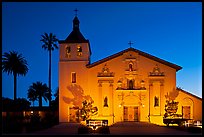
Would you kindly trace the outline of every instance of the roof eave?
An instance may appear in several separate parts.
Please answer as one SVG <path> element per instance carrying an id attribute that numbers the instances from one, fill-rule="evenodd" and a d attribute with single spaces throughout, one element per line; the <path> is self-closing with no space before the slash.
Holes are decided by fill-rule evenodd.
<path id="1" fill-rule="evenodd" d="M 126 52 L 130 51 L 134 51 L 139 53 L 138 54 L 154 60 L 161 63 L 176 69 L 177 72 L 178 70 L 182 69 L 182 67 L 177 65 L 164 60 L 156 57 L 147 53 L 141 51 L 133 48 L 129 48 L 124 50 L 119 52 L 107 57 L 95 62 L 91 64 L 87 64 L 87 68 L 90 68 L 102 63 L 114 58 L 119 56 Z"/>

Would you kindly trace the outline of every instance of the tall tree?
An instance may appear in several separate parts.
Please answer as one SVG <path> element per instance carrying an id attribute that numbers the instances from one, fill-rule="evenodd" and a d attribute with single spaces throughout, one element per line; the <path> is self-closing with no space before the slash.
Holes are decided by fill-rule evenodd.
<path id="1" fill-rule="evenodd" d="M 3 97 L 2 98 L 2 111 L 13 111 L 17 110 L 19 111 L 24 110 L 30 107 L 30 102 L 28 101 L 24 98 L 17 98 L 15 102 L 13 102 L 15 101 L 9 98 Z"/>
<path id="2" fill-rule="evenodd" d="M 42 82 L 36 81 L 38 82 L 34 83 L 30 86 L 29 85 L 28 94 L 30 94 L 34 95 L 33 98 L 33 99 L 37 99 L 39 102 L 39 107 L 42 107 L 42 99 L 43 97 L 46 102 L 48 102 L 46 101 L 50 98 L 49 89 L 46 84 L 43 84 Z"/>
<path id="3" fill-rule="evenodd" d="M 55 99 L 51 101 L 51 108 L 56 109 L 54 110 L 58 110 L 59 106 L 59 87 L 57 87 L 56 91 L 55 89 L 55 94 L 54 95 Z"/>
<path id="4" fill-rule="evenodd" d="M 29 101 L 33 102 L 33 108 L 34 106 L 34 101 L 38 100 L 37 99 L 37 92 L 36 94 L 35 90 L 29 89 L 27 95 L 27 99 L 28 97 Z"/>
<path id="5" fill-rule="evenodd" d="M 12 110 L 21 110 L 22 111 L 29 108 L 31 104 L 26 98 L 17 98 L 13 105 L 13 107 L 16 107 Z"/>
<path id="6" fill-rule="evenodd" d="M 7 75 L 12 74 L 13 74 L 14 78 L 14 101 L 16 101 L 17 95 L 17 76 L 21 75 L 24 76 L 27 74 L 28 70 L 28 66 L 27 62 L 23 56 L 21 55 L 23 54 L 18 54 L 18 52 L 13 51 L 9 51 L 9 53 L 5 52 L 3 55 L 2 60 L 2 68 L 3 72 L 7 72 L 9 74 Z"/>
<path id="7" fill-rule="evenodd" d="M 52 96 L 51 91 L 51 54 L 54 49 L 58 49 L 58 48 L 57 44 L 58 40 L 55 35 L 54 35 L 51 33 L 49 33 L 49 36 L 47 33 L 43 33 L 45 34 L 40 36 L 42 36 L 42 38 L 43 39 L 39 40 L 43 42 L 42 48 L 46 50 L 48 50 L 49 54 L 49 76 L 48 74 L 49 78 L 48 77 L 49 85 L 48 83 L 49 89 L 50 97 L 49 100 L 49 105 L 50 107 L 51 98 L 51 94 Z"/>

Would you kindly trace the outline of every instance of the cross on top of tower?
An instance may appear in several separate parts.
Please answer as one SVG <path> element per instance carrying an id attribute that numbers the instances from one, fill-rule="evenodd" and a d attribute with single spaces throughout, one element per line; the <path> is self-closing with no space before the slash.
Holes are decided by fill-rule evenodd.
<path id="1" fill-rule="evenodd" d="M 78 12 L 77 8 L 73 11 L 75 11 L 75 16 L 77 16 L 77 12 Z"/>
<path id="2" fill-rule="evenodd" d="M 130 49 L 132 44 L 133 44 L 130 40 L 128 44 L 130 45 Z"/>

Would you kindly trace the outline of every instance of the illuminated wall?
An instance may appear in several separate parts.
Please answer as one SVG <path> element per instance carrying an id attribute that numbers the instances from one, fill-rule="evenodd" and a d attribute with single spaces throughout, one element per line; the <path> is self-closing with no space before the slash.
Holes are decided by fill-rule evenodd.
<path id="1" fill-rule="evenodd" d="M 98 114 L 93 118 L 102 119 L 108 119 L 110 124 L 121 121 L 142 121 L 154 123 L 162 125 L 165 112 L 166 94 L 173 94 L 176 88 L 176 72 L 180 70 L 181 67 L 158 58 L 138 50 L 131 48 L 126 49 L 94 63 L 90 64 L 90 58 L 91 54 L 89 42 L 68 42 L 64 41 L 60 43 L 59 77 L 59 122 L 77 122 L 82 120 L 77 119 L 77 109 L 75 108 L 81 107 L 83 101 L 91 98 L 94 102 L 93 106 L 97 106 L 98 110 Z M 182 114 L 190 111 L 190 118 L 197 120 L 202 120 L 202 99 L 180 90 L 175 98 L 179 103 L 178 113 Z"/>
<path id="2" fill-rule="evenodd" d="M 86 65 L 89 61 L 89 60 L 88 43 L 80 43 L 83 49 L 82 50 L 82 55 L 78 56 L 77 55 L 77 48 L 79 44 L 75 44 L 71 43 L 72 44 L 64 44 L 60 45 L 60 51 L 59 72 L 59 100 L 59 121 L 61 122 L 65 122 L 70 121 L 70 109 L 75 106 L 81 106 L 83 99 L 86 98 L 87 93 L 86 95 L 85 91 L 88 91 L 87 80 L 88 82 L 88 68 L 87 70 Z M 71 48 L 71 54 L 68 58 L 67 55 L 66 50 L 66 46 L 70 46 Z M 75 77 L 74 79 L 73 73 L 75 73 Z"/>
<path id="3" fill-rule="evenodd" d="M 178 113 L 182 114 L 184 107 L 187 107 L 189 110 L 189 114 L 190 112 L 189 116 L 190 118 L 195 120 L 202 121 L 202 99 L 194 95 L 190 94 L 187 92 L 181 89 L 179 89 L 179 94 L 177 98 L 175 99 L 179 102 L 178 107 L 179 105 L 178 109 Z"/>
<path id="4" fill-rule="evenodd" d="M 74 61 L 73 60 L 67 61 L 60 61 L 59 66 L 59 79 L 60 97 L 59 104 L 60 102 L 59 110 L 60 122 L 71 122 L 71 115 L 73 115 L 77 112 L 73 111 L 71 113 L 71 108 L 81 106 L 81 102 L 89 96 L 94 100 L 94 106 L 97 106 L 99 110 L 96 117 L 100 119 L 109 119 L 109 124 L 120 121 L 144 121 L 159 124 L 163 124 L 163 116 L 165 112 L 165 104 L 166 100 L 165 96 L 176 88 L 176 70 L 168 66 L 150 59 L 130 50 L 121 55 L 104 62 L 100 62 L 97 64 L 89 67 L 85 66 L 88 61 L 83 61 L 78 58 Z M 179 105 L 178 113 L 182 114 L 182 106 L 191 106 L 191 118 L 202 120 L 200 113 L 202 113 L 201 109 L 194 109 L 197 107 L 201 108 L 201 101 L 197 98 L 180 91 L 176 101 L 180 102 Z M 76 73 L 76 83 L 72 83 L 72 72 Z M 128 89 L 128 81 L 134 80 L 132 89 Z M 129 65 L 130 61 L 132 63 L 131 70 Z M 157 104 L 155 104 L 155 97 L 157 100 Z M 156 72 L 158 68 L 160 72 Z"/>

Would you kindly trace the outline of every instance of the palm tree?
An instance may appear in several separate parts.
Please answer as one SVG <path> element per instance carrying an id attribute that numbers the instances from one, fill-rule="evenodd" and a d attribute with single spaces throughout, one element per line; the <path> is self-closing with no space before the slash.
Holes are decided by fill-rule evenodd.
<path id="1" fill-rule="evenodd" d="M 14 78 L 14 101 L 16 101 L 17 95 L 17 76 L 21 75 L 25 76 L 28 71 L 27 61 L 25 59 L 22 55 L 23 54 L 18 54 L 17 52 L 13 51 L 9 51 L 9 53 L 5 52 L 3 55 L 2 60 L 2 68 L 3 72 L 7 72 L 9 74 L 7 75 L 12 74 L 13 74 Z"/>
<path id="2" fill-rule="evenodd" d="M 51 108 L 56 109 L 60 108 L 59 107 L 59 87 L 57 87 L 56 91 L 55 89 L 55 94 L 54 95 L 55 99 L 51 101 Z"/>
<path id="3" fill-rule="evenodd" d="M 28 100 L 33 102 L 33 108 L 34 106 L 34 101 L 38 100 L 37 99 L 37 95 L 35 91 L 31 89 L 29 89 L 27 94 L 27 98 L 30 99 Z"/>
<path id="4" fill-rule="evenodd" d="M 54 49 L 58 49 L 58 47 L 56 43 L 58 42 L 58 40 L 55 35 L 54 36 L 51 32 L 49 35 L 47 33 L 43 33 L 45 34 L 40 36 L 42 36 L 42 38 L 43 39 L 39 40 L 43 42 L 42 48 L 45 48 L 43 49 L 48 50 L 49 54 L 49 79 L 48 77 L 49 81 L 49 85 L 48 85 L 49 87 L 49 92 L 51 97 L 51 50 L 52 52 Z M 49 100 L 49 107 L 50 105 L 51 98 Z"/>
<path id="5" fill-rule="evenodd" d="M 31 97 L 34 101 L 35 99 L 39 101 L 39 107 L 42 107 L 42 99 L 43 97 L 46 102 L 48 102 L 46 101 L 50 98 L 49 94 L 50 96 L 49 91 L 49 89 L 46 84 L 43 84 L 42 82 L 36 81 L 38 82 L 34 83 L 30 86 L 29 85 L 28 94 L 29 94 L 34 97 Z"/>

